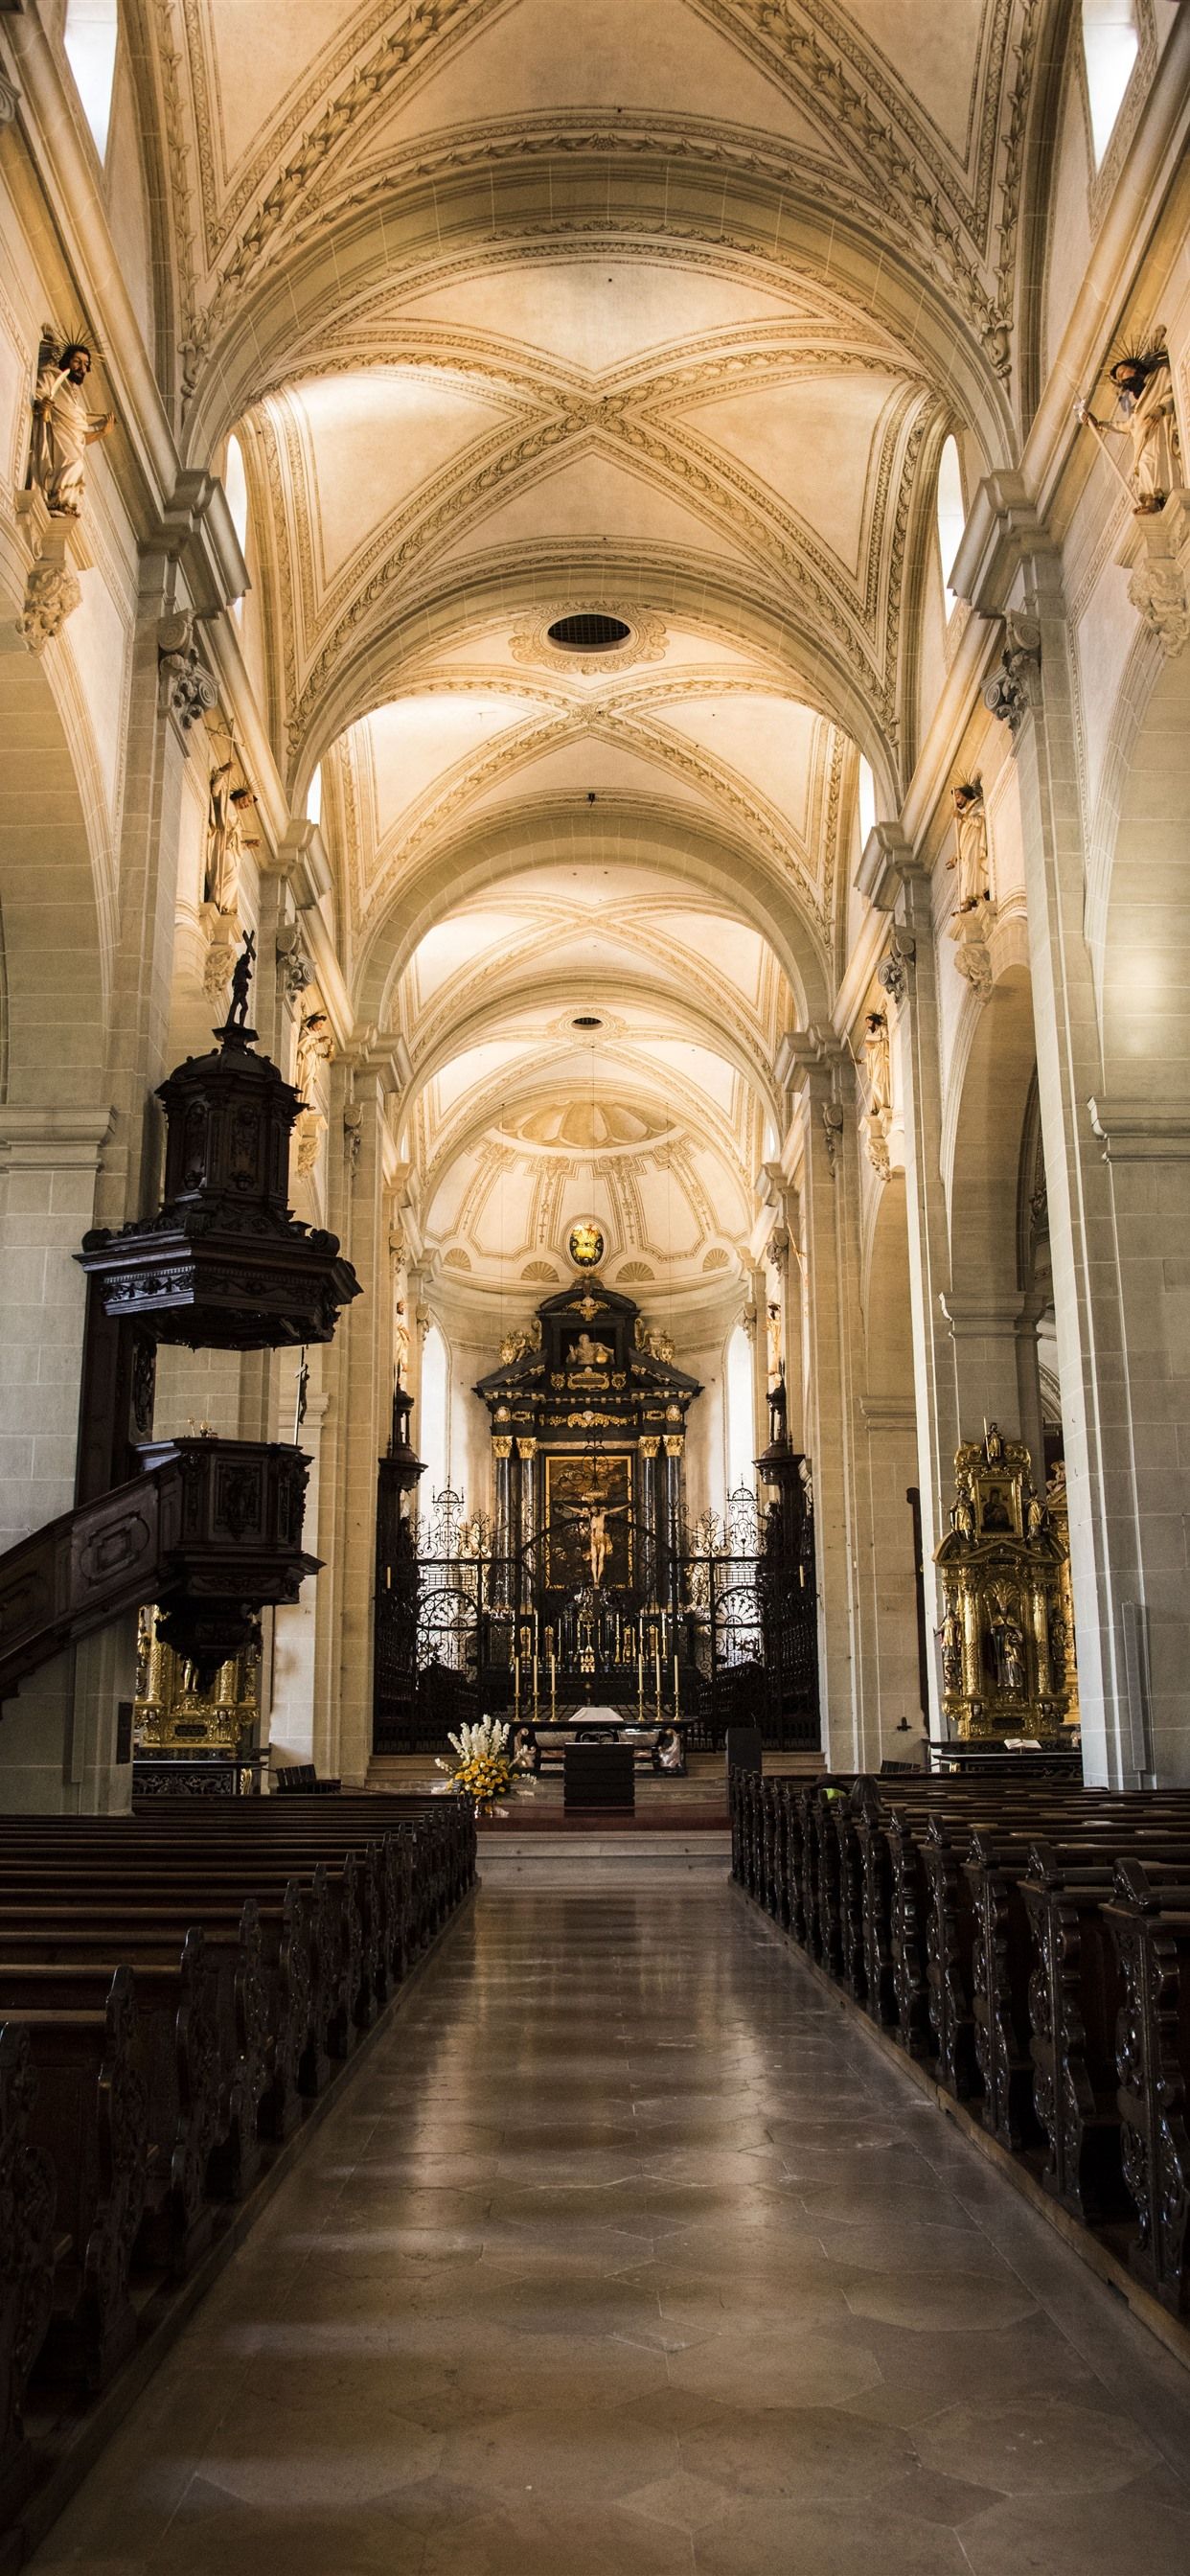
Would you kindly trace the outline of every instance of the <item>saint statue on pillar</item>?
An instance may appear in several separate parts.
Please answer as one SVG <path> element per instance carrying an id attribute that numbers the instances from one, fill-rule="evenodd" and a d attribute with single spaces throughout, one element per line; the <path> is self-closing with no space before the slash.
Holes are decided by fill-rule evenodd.
<path id="1" fill-rule="evenodd" d="M 259 841 L 247 838 L 245 829 L 257 800 L 253 791 L 244 784 L 232 787 L 233 763 L 229 760 L 211 772 L 205 897 L 221 914 L 233 914 L 237 911 L 241 862 L 245 850 L 259 847 Z"/>
<path id="2" fill-rule="evenodd" d="M 946 865 L 957 873 L 957 909 L 961 912 L 973 911 L 982 903 L 990 900 L 987 829 L 981 781 L 963 781 L 952 789 L 952 797 L 956 826 L 956 846 Z"/>
<path id="3" fill-rule="evenodd" d="M 110 433 L 116 415 L 91 413 L 86 404 L 85 389 L 91 370 L 91 353 L 84 344 L 69 344 L 55 357 L 52 344 L 42 343 L 48 354 L 39 371 L 34 399 L 34 428 L 31 463 L 33 479 L 54 515 L 81 518 L 86 485 L 85 449 Z"/>
<path id="4" fill-rule="evenodd" d="M 870 1114 L 875 1115 L 892 1111 L 889 1031 L 885 1012 L 872 1010 L 866 1014 L 863 1045 Z"/>
<path id="5" fill-rule="evenodd" d="M 1160 511 L 1181 478 L 1181 459 L 1169 356 L 1162 346 L 1124 352 L 1109 369 L 1109 380 L 1117 394 L 1115 414 L 1105 421 L 1096 417 L 1084 401 L 1076 405 L 1077 418 L 1096 432 L 1101 444 L 1107 438 L 1120 438 L 1128 444 L 1129 462 L 1121 475 L 1132 495 L 1136 515 L 1152 515 Z"/>

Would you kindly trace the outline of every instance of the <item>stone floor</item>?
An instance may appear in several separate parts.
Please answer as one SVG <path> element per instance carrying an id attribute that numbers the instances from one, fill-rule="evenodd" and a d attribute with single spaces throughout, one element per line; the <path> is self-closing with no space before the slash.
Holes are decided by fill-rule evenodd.
<path id="1" fill-rule="evenodd" d="M 451 1937 L 34 2562 L 40 2576 L 157 2576 L 638 2576 L 1098 2576 L 1184 2576 L 1190 2565 L 1190 2379 L 828 2002 L 724 1885 L 570 1892 L 488 1891 Z"/>

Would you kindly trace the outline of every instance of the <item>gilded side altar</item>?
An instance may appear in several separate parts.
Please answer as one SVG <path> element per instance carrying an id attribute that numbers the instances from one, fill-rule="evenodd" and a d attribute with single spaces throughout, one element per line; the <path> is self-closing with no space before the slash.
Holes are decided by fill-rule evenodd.
<path id="1" fill-rule="evenodd" d="M 1064 1483 L 1056 1479 L 1044 1499 L 1035 1490 L 1030 1452 L 1023 1444 L 1005 1440 L 994 1422 L 986 1427 L 983 1442 L 962 1444 L 955 1458 L 956 1494 L 948 1531 L 934 1554 L 942 1574 L 943 1616 L 938 1635 L 942 1664 L 942 1708 L 954 1734 L 965 1739 L 1023 1734 L 1049 1736 L 1078 1722 L 1077 1682 L 1071 1613 Z"/>
<path id="2" fill-rule="evenodd" d="M 221 1752 L 235 1755 L 250 1740 L 259 1718 L 260 1658 L 254 1650 L 226 1659 L 207 1690 L 200 1689 L 194 1668 L 158 1636 L 156 1608 L 145 1607 L 139 1613 L 136 1683 L 133 1711 L 133 1741 L 138 1752 Z"/>

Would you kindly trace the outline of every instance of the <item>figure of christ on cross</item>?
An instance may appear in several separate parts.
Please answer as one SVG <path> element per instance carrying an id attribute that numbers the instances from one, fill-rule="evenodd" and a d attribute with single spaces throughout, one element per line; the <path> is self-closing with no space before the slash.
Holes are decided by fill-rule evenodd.
<path id="1" fill-rule="evenodd" d="M 609 1519 L 627 1515 L 628 1505 L 609 1505 L 598 1492 L 588 1490 L 573 1507 L 563 1506 L 566 1517 L 574 1519 L 580 1524 L 591 1573 L 592 1584 L 597 1590 L 601 1587 L 607 1566 L 612 1543 L 608 1528 Z"/>

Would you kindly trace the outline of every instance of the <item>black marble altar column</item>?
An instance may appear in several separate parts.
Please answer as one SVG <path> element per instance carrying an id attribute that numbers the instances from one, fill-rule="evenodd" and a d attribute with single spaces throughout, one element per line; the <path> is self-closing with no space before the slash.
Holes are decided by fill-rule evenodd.
<path id="1" fill-rule="evenodd" d="M 642 1435 L 638 1444 L 636 1509 L 641 1538 L 641 1560 L 636 1569 L 636 1580 L 639 1591 L 647 1597 L 656 1597 L 659 1580 L 657 1514 L 657 1461 L 660 1444 L 659 1435 Z"/>

